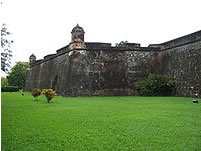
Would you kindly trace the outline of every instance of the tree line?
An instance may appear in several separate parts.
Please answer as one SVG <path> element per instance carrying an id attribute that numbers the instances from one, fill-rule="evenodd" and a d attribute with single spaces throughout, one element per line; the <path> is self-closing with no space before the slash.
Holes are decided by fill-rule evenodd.
<path id="1" fill-rule="evenodd" d="M 29 66 L 28 62 L 16 62 L 16 64 L 12 69 L 11 66 L 12 51 L 11 47 L 11 44 L 14 42 L 10 38 L 11 33 L 8 30 L 6 26 L 6 24 L 2 24 L 1 33 L 1 70 L 9 75 L 6 77 L 1 77 L 1 86 L 17 86 L 21 89 L 24 89 Z M 10 71 L 10 67 L 11 69 Z"/>

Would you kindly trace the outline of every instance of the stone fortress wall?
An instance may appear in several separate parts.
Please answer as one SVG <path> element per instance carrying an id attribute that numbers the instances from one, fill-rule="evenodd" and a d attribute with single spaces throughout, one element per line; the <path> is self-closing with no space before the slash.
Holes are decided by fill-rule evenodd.
<path id="1" fill-rule="evenodd" d="M 200 98 L 201 98 L 201 31 L 199 31 L 192 34 L 161 44 L 162 46 L 163 44 L 162 52 L 159 52 L 156 56 L 157 60 L 161 60 L 159 61 L 161 65 L 159 73 L 171 75 L 172 76 L 176 79 L 177 83 L 177 93 L 176 91 L 177 96 L 193 96 L 197 93 Z"/>
<path id="2" fill-rule="evenodd" d="M 167 74 L 173 76 L 177 81 L 177 90 L 176 95 L 181 96 L 191 96 L 196 93 L 201 97 L 201 31 L 170 41 L 160 44 L 153 44 L 146 47 L 141 47 L 140 44 L 133 43 L 129 43 L 122 47 L 112 47 L 110 43 L 106 43 L 84 42 L 84 30 L 78 25 L 72 29 L 72 40 L 70 44 L 58 50 L 56 54 L 48 55 L 41 60 L 36 60 L 35 56 L 30 57 L 30 68 L 26 83 L 25 91 L 30 91 L 34 88 L 53 88 L 60 96 L 119 96 L 136 95 L 134 84 L 136 81 L 145 79 L 149 73 Z"/>

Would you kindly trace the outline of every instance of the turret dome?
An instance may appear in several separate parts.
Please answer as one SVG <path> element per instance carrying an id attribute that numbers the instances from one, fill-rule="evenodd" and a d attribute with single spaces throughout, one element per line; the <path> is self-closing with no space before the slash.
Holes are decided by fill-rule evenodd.
<path id="1" fill-rule="evenodd" d="M 78 30 L 83 31 L 81 32 L 85 33 L 82 27 L 78 26 L 80 25 L 78 24 L 73 28 L 71 33 L 76 32 Z"/>

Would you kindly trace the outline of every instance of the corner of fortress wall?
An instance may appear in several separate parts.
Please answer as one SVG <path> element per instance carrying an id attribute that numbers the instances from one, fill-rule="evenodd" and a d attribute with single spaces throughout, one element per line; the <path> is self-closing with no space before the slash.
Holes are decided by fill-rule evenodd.
<path id="1" fill-rule="evenodd" d="M 201 31 L 199 31 L 194 33 L 165 43 L 163 43 L 164 47 L 164 51 L 161 52 L 161 58 L 160 58 L 162 66 L 161 71 L 162 74 L 167 74 L 172 76 L 176 79 L 177 83 L 177 93 L 176 91 L 177 96 L 186 96 L 195 97 L 196 95 L 201 98 L 201 46 Z"/>

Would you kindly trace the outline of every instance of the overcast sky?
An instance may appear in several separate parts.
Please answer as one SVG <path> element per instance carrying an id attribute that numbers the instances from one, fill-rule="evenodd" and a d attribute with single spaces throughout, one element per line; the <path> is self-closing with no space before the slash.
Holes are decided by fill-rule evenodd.
<path id="1" fill-rule="evenodd" d="M 29 57 L 32 53 L 36 55 L 37 59 L 41 59 L 46 55 L 55 53 L 60 48 L 67 45 L 70 41 L 72 28 L 78 23 L 85 31 L 85 42 L 109 42 L 114 44 L 123 40 L 126 40 L 130 42 L 141 43 L 142 46 L 148 46 L 148 44 L 161 43 L 196 31 L 201 30 L 201 7 L 199 0 L 117 0 L 1 0 L 1 22 L 7 24 L 8 29 L 12 34 L 12 38 L 14 41 L 12 48 L 13 52 L 12 65 L 17 61 L 28 61 Z"/>

